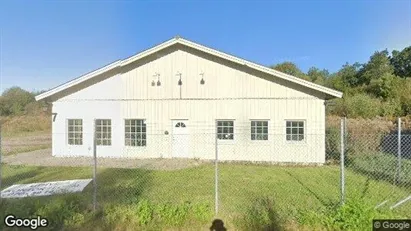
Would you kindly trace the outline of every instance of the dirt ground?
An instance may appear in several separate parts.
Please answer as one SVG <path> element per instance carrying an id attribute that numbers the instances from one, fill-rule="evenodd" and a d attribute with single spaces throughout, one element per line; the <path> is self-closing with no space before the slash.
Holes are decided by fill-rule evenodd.
<path id="1" fill-rule="evenodd" d="M 13 165 L 43 166 L 69 166 L 73 167 L 84 166 L 93 166 L 93 159 L 90 157 L 53 157 L 51 154 L 51 149 L 43 149 L 25 153 L 21 153 L 13 155 L 4 156 L 2 162 L 6 164 Z M 97 161 L 98 167 L 121 168 L 140 168 L 154 170 L 174 170 L 195 167 L 207 162 L 193 159 L 148 159 L 114 158 L 98 158 Z"/>
<path id="2" fill-rule="evenodd" d="M 1 146 L 2 154 L 5 155 L 13 154 L 21 152 L 25 152 L 30 151 L 36 149 L 43 149 L 49 147 L 51 147 L 51 134 L 32 134 L 32 135 L 25 136 L 27 135 L 22 136 L 8 137 L 4 137 L 1 142 Z"/>

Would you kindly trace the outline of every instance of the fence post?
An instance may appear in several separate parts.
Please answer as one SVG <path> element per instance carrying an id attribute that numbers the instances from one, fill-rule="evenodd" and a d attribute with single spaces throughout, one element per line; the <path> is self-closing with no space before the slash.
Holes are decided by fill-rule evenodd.
<path id="1" fill-rule="evenodd" d="M 217 125 L 217 121 L 216 119 L 215 128 L 215 216 L 219 215 L 218 214 L 218 208 L 219 204 L 218 197 L 218 140 Z"/>
<path id="2" fill-rule="evenodd" d="M 397 178 L 396 183 L 399 184 L 401 176 L 401 128 L 401 119 L 399 116 L 398 121 L 398 140 L 397 155 L 398 159 L 397 168 Z"/>
<path id="3" fill-rule="evenodd" d="M 345 157 L 344 159 L 345 151 L 345 145 L 344 147 L 345 141 L 345 117 L 341 119 L 341 124 L 340 128 L 341 132 L 340 139 L 341 137 L 341 144 L 340 163 L 340 186 L 341 200 L 341 204 L 344 204 L 345 200 L 345 176 L 344 172 L 345 168 Z"/>
<path id="4" fill-rule="evenodd" d="M 93 211 L 96 211 L 96 206 L 97 200 L 96 196 L 97 192 L 96 172 L 97 172 L 97 153 L 96 146 L 97 148 L 96 135 L 96 129 L 97 123 L 96 125 L 96 120 L 94 120 L 94 124 L 93 139 L 93 161 L 94 165 L 93 170 Z"/>

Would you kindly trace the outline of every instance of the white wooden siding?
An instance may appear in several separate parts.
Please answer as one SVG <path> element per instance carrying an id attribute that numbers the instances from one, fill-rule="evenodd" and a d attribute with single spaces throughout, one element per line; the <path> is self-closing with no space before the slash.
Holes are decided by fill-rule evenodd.
<path id="1" fill-rule="evenodd" d="M 63 156 L 68 155 L 91 155 L 93 119 L 112 119 L 112 147 L 98 147 L 98 156 L 144 158 L 171 157 L 171 138 L 172 132 L 171 119 L 188 119 L 190 128 L 190 153 L 193 158 L 213 159 L 215 154 L 214 137 L 216 119 L 234 119 L 235 139 L 231 142 L 219 141 L 219 155 L 221 160 L 242 160 L 288 162 L 325 163 L 325 142 L 324 131 L 325 111 L 323 96 L 310 90 L 251 71 L 246 67 L 236 66 L 221 60 L 214 60 L 210 57 L 184 49 L 171 49 L 164 56 L 127 68 L 107 79 L 61 98 L 53 103 L 53 112 L 57 113 L 56 121 L 53 122 L 53 155 Z M 124 142 L 124 122 L 126 118 L 147 119 L 147 147 L 125 147 Z M 83 119 L 84 138 L 82 146 L 68 146 L 66 136 L 66 119 Z M 287 119 L 300 119 L 305 121 L 306 140 L 302 142 L 286 142 L 285 123 Z M 267 141 L 251 141 L 250 136 L 250 119 L 269 119 L 269 137 Z M 161 86 L 151 86 L 155 72 L 160 74 Z M 177 72 L 182 74 L 182 100 L 178 99 L 180 97 Z M 205 85 L 200 84 L 202 71 L 204 75 Z M 165 135 L 165 131 L 169 131 L 169 135 Z"/>

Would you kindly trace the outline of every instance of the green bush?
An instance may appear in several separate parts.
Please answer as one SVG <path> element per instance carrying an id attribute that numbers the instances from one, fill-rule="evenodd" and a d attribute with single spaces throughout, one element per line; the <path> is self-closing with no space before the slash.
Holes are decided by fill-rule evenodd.
<path id="1" fill-rule="evenodd" d="M 401 218 L 388 210 L 376 210 L 372 204 L 368 204 L 363 200 L 359 198 L 354 198 L 347 200 L 344 205 L 331 206 L 327 207 L 321 211 L 305 211 L 300 213 L 299 222 L 302 225 L 308 226 L 313 228 L 318 227 L 326 228 L 326 230 L 342 230 L 346 231 L 369 230 L 373 219 L 392 219 Z"/>
<path id="2" fill-rule="evenodd" d="M 372 118 L 377 116 L 380 115 L 380 110 L 381 104 L 379 100 L 370 96 L 366 94 L 358 94 L 353 96 L 346 99 L 346 104 L 347 116 L 351 118 L 359 117 L 366 118 Z"/>
<path id="3" fill-rule="evenodd" d="M 400 116 L 402 113 L 401 103 L 400 100 L 396 99 L 390 99 L 386 101 L 383 101 L 381 104 L 380 111 L 380 115 L 385 117 Z"/>

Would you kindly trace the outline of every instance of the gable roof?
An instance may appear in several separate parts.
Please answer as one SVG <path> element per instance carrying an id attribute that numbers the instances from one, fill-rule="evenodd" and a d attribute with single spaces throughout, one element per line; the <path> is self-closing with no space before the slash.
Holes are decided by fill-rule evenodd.
<path id="1" fill-rule="evenodd" d="M 238 64 L 247 66 L 251 68 L 276 77 L 282 79 L 295 83 L 320 92 L 324 93 L 329 96 L 340 98 L 342 97 L 343 93 L 302 79 L 252 62 L 245 60 L 211 48 L 193 42 L 177 36 L 169 40 L 151 48 L 123 60 L 118 60 L 101 68 L 86 74 L 49 90 L 34 97 L 37 101 L 51 96 L 76 85 L 93 78 L 99 75 L 114 69 L 125 66 L 136 61 L 144 58 L 161 50 L 176 44 L 180 44 L 206 53 L 218 57 Z"/>

